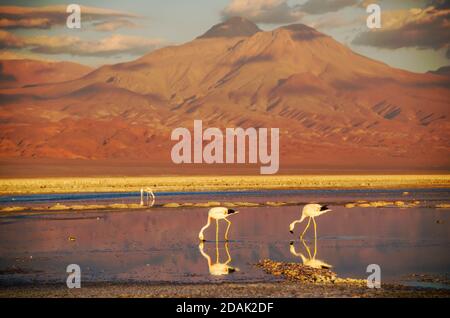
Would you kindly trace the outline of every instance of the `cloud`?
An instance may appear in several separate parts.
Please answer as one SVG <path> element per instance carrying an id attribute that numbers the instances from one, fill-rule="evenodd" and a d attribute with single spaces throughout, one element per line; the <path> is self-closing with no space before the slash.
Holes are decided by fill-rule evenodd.
<path id="1" fill-rule="evenodd" d="M 31 59 L 36 60 L 45 61 L 49 62 L 53 60 L 45 58 L 42 57 L 42 56 L 35 54 L 27 52 L 19 52 L 13 51 L 4 50 L 0 51 L 0 60 L 14 60 Z"/>
<path id="2" fill-rule="evenodd" d="M 117 20 L 108 21 L 104 21 L 93 23 L 95 30 L 100 31 L 105 31 L 109 32 L 114 31 L 121 28 L 133 28 L 137 26 L 136 24 L 128 20 L 122 19 L 115 19 Z"/>
<path id="3" fill-rule="evenodd" d="M 313 19 L 304 19 L 310 21 L 304 21 L 304 23 L 313 28 L 319 30 L 327 30 L 348 27 L 353 27 L 360 24 L 365 25 L 365 16 L 356 16 L 348 17 L 336 12 L 332 12 L 316 17 L 312 20 Z"/>
<path id="4" fill-rule="evenodd" d="M 432 1 L 422 0 L 362 0 L 357 6 L 361 8 L 367 8 L 368 5 L 373 4 L 378 4 L 383 8 L 386 6 L 397 6 L 397 8 L 400 4 L 403 8 L 422 7 L 426 7 L 431 6 L 426 3 Z M 447 1 L 449 0 L 444 0 Z"/>
<path id="5" fill-rule="evenodd" d="M 6 19 L 2 18 L 4 19 L 0 19 L 0 28 L 5 28 L 9 29 L 14 28 L 36 28 L 45 29 L 50 28 L 51 24 L 49 19 L 42 18 L 20 19 Z"/>
<path id="6" fill-rule="evenodd" d="M 450 9 L 438 9 L 431 6 L 423 9 L 417 8 L 406 10 L 397 10 L 387 11 L 382 13 L 382 28 L 365 31 L 357 35 L 352 42 L 354 44 L 371 46 L 390 49 L 394 49 L 406 47 L 413 47 L 425 49 L 430 48 L 437 50 L 448 47 L 450 36 Z"/>
<path id="7" fill-rule="evenodd" d="M 344 8 L 351 6 L 358 5 L 360 0 L 309 0 L 300 7 L 303 12 L 310 14 L 321 14 L 331 12 L 335 12 Z"/>
<path id="8" fill-rule="evenodd" d="M 428 2 L 429 7 L 430 6 L 432 6 L 438 9 L 450 9 L 450 2 L 447 0 L 432 0 Z"/>
<path id="9" fill-rule="evenodd" d="M 236 16 L 242 17 L 257 23 L 279 24 L 286 23 L 291 23 L 299 21 L 303 14 L 299 9 L 298 6 L 289 6 L 286 0 L 232 0 L 230 4 L 225 8 L 221 12 L 223 18 L 226 19 Z"/>
<path id="10" fill-rule="evenodd" d="M 75 36 L 45 36 L 19 37 L 8 32 L 0 30 L 0 48 L 18 49 L 16 48 L 26 49 L 34 53 L 49 54 L 68 54 L 76 56 L 100 56 L 104 57 L 124 54 L 137 55 L 141 55 L 160 47 L 164 44 L 164 41 L 157 39 L 152 39 L 135 36 L 129 36 L 116 34 L 96 41 L 85 41 Z"/>
<path id="11" fill-rule="evenodd" d="M 26 42 L 32 47 L 31 52 L 49 54 L 68 54 L 80 56 L 110 56 L 123 54 L 138 55 L 144 54 L 161 46 L 162 41 L 157 39 L 150 39 L 134 36 L 128 36 L 116 34 L 102 39 L 98 41 L 84 41 L 77 37 L 49 37 L 45 36 L 32 38 Z"/>
<path id="12" fill-rule="evenodd" d="M 9 48 L 22 48 L 24 45 L 23 40 L 19 37 L 6 31 L 0 30 L 0 49 Z"/>
<path id="13" fill-rule="evenodd" d="M 48 29 L 54 26 L 60 26 L 65 25 L 68 15 L 65 5 L 53 5 L 55 6 L 32 7 L 10 6 L 0 6 L 0 27 L 10 29 L 29 28 L 38 29 Z M 94 7 L 82 6 L 81 7 L 82 26 L 84 22 L 91 23 L 105 23 L 108 21 L 112 21 L 138 18 L 138 16 L 133 14 L 107 9 Z"/>
<path id="14" fill-rule="evenodd" d="M 237 16 L 242 17 L 257 23 L 280 24 L 294 23 L 299 21 L 308 14 L 322 14 L 331 12 L 335 12 L 346 7 L 357 5 L 359 4 L 361 0 L 309 0 L 301 5 L 290 5 L 287 0 L 233 0 L 222 10 L 221 14 L 224 19 L 228 19 Z"/>

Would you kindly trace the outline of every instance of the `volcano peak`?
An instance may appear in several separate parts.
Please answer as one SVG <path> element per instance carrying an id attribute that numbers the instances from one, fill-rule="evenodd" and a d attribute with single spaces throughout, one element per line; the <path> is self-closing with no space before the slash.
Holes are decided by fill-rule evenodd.
<path id="1" fill-rule="evenodd" d="M 231 17 L 223 22 L 213 26 L 206 32 L 197 38 L 205 38 L 228 37 L 247 37 L 251 36 L 256 33 L 261 31 L 256 24 L 248 20 L 241 17 Z"/>
<path id="2" fill-rule="evenodd" d="M 293 24 L 280 27 L 278 30 L 286 30 L 291 32 L 294 39 L 301 40 L 311 40 L 320 37 L 325 37 L 326 35 L 320 32 L 315 29 L 304 24 L 299 23 L 297 24 Z"/>

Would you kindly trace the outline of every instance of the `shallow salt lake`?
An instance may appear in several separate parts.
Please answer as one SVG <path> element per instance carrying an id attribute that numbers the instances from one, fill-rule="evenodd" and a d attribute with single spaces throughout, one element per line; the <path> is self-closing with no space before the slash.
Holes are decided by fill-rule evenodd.
<path id="1" fill-rule="evenodd" d="M 199 247 L 198 232 L 207 220 L 207 208 L 170 208 L 156 207 L 144 210 L 80 212 L 45 212 L 35 215 L 1 216 L 0 221 L 0 284 L 14 284 L 25 282 L 65 282 L 67 277 L 66 268 L 68 264 L 78 264 L 81 268 L 83 281 L 116 281 L 177 282 L 267 281 L 276 279 L 253 265 L 262 259 L 269 258 L 275 261 L 302 262 L 301 254 L 307 259 L 314 255 L 314 231 L 312 222 L 303 244 L 299 239 L 299 235 L 306 225 L 306 221 L 296 226 L 295 235 L 289 233 L 289 224 L 300 217 L 302 205 L 277 207 L 239 207 L 240 213 L 229 218 L 232 222 L 228 245 L 222 240 L 227 222 L 220 221 L 219 242 L 215 242 L 215 223 L 204 233 L 208 241 Z M 332 211 L 317 218 L 317 249 L 315 258 L 333 266 L 333 270 L 341 277 L 367 278 L 366 268 L 370 264 L 379 264 L 382 281 L 401 281 L 407 284 L 415 284 L 409 277 L 413 274 L 442 275 L 450 273 L 450 209 L 435 209 L 436 204 L 449 202 L 450 189 L 401 189 L 396 190 L 291 190 L 191 193 L 157 193 L 156 203 L 179 202 L 259 202 L 276 201 L 329 204 Z M 103 193 L 97 194 L 66 194 L 19 196 L 5 196 L 0 198 L 1 205 L 21 204 L 88 203 L 138 203 L 139 193 Z M 359 200 L 386 200 L 421 201 L 418 206 L 410 208 L 345 208 L 344 204 Z M 221 276 L 211 275 L 208 263 L 226 263 L 228 252 L 231 259 L 228 265 L 240 270 Z M 295 249 L 296 255 L 290 252 Z"/>

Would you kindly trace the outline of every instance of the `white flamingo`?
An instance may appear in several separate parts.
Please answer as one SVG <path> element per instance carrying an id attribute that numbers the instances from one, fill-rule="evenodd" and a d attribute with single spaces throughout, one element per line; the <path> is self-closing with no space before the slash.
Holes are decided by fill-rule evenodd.
<path id="1" fill-rule="evenodd" d="M 225 220 L 228 224 L 227 229 L 225 235 L 225 240 L 228 241 L 228 232 L 232 222 L 227 219 L 230 215 L 240 213 L 237 211 L 224 207 L 214 207 L 209 210 L 208 215 L 208 219 L 206 225 L 201 229 L 199 233 L 199 237 L 200 241 L 205 241 L 203 233 L 210 225 L 212 219 L 216 219 L 216 241 L 218 241 L 218 236 L 219 228 L 218 221 L 221 219 Z"/>
<path id="2" fill-rule="evenodd" d="M 308 223 L 300 237 L 300 239 L 302 239 L 308 228 L 312 219 L 314 224 L 314 228 L 315 238 L 317 237 L 317 230 L 316 228 L 317 226 L 314 218 L 330 211 L 332 211 L 326 205 L 314 204 L 309 204 L 305 205 L 302 211 L 302 215 L 300 219 L 292 222 L 289 227 L 289 231 L 293 234 L 294 228 L 296 224 L 297 223 L 301 223 L 306 217 L 310 217 Z"/>
<path id="3" fill-rule="evenodd" d="M 144 206 L 144 191 L 147 195 L 147 204 L 150 208 L 151 207 L 154 205 L 155 201 L 155 196 L 151 188 L 149 187 L 145 188 L 141 188 L 141 198 L 140 205 L 143 206 Z M 152 201 L 150 203 L 150 196 L 152 197 Z"/>

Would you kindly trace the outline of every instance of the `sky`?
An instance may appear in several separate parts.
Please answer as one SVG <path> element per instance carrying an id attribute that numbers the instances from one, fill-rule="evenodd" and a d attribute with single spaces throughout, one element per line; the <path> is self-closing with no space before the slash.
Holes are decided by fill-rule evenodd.
<path id="1" fill-rule="evenodd" d="M 93 66 L 118 63 L 135 59 L 146 53 L 168 45 L 175 45 L 190 41 L 202 34 L 212 26 L 232 16 L 240 16 L 251 20 L 264 30 L 271 30 L 286 24 L 303 23 L 331 36 L 356 52 L 398 68 L 416 72 L 425 72 L 449 65 L 450 13 L 450 1 L 446 0 L 240 0 L 135 0 L 82 1 L 72 2 L 81 5 L 81 29 L 69 29 L 66 25 L 68 2 L 50 0 L 46 1 L 0 0 L 0 59 L 15 58 L 32 58 L 48 60 L 67 60 Z M 377 3 L 381 8 L 381 29 L 369 29 L 366 24 L 367 15 L 366 8 L 369 3 Z"/>

